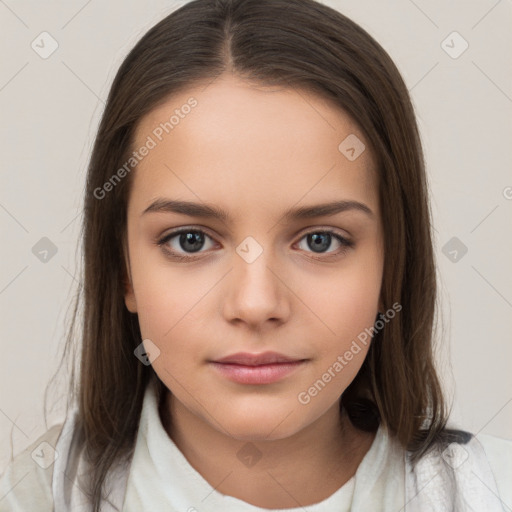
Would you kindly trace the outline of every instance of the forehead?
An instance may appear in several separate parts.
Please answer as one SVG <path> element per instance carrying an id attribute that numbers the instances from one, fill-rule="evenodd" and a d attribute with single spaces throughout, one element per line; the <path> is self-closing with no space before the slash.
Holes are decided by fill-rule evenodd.
<path id="1" fill-rule="evenodd" d="M 377 210 L 377 178 L 374 157 L 360 128 L 342 109 L 318 95 L 296 88 L 264 87 L 225 74 L 209 84 L 190 88 L 173 95 L 143 118 L 137 125 L 133 150 L 146 146 L 151 148 L 135 167 L 131 198 L 140 210 L 156 197 L 168 196 L 228 204 L 242 213 L 244 208 L 255 204 L 273 209 L 302 201 L 308 203 L 346 198 L 364 201 Z M 356 159 L 349 159 L 341 150 L 355 143 L 357 152 L 366 147 Z"/>

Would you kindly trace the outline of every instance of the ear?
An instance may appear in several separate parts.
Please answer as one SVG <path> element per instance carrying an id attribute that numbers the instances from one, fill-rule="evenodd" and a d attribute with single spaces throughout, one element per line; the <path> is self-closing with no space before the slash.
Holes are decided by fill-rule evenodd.
<path id="1" fill-rule="evenodd" d="M 124 298 L 127 309 L 132 313 L 137 313 L 137 305 L 134 291 L 131 276 L 131 272 L 128 249 L 127 250 L 126 241 L 124 241 L 123 245 L 124 265 L 123 278 Z"/>

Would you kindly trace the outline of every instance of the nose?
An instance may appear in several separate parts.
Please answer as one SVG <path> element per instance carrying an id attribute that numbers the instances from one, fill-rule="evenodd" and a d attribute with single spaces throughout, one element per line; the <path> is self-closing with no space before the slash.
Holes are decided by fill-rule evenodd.
<path id="1" fill-rule="evenodd" d="M 248 262 L 237 254 L 234 255 L 233 269 L 229 274 L 226 282 L 225 297 L 223 308 L 226 320 L 237 323 L 244 323 L 253 328 L 262 328 L 268 322 L 280 324 L 286 322 L 290 313 L 290 289 L 286 284 L 287 276 L 283 275 L 268 251 L 264 250 L 253 262 Z"/>

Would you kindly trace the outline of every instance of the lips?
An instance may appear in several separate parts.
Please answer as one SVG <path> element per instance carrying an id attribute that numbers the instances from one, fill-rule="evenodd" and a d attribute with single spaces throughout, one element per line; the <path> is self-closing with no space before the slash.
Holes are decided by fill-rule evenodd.
<path id="1" fill-rule="evenodd" d="M 260 354 L 242 353 L 238 353 L 227 356 L 213 362 L 227 364 L 234 364 L 248 366 L 254 366 L 275 364 L 284 363 L 292 363 L 300 361 L 302 359 L 289 357 L 279 353 L 273 352 L 266 352 Z"/>
<path id="2" fill-rule="evenodd" d="M 215 361 L 211 361 L 211 367 L 221 376 L 239 384 L 248 384 L 255 385 L 270 384 L 281 380 L 289 376 L 306 364 L 307 360 L 294 358 L 274 352 L 266 352 L 261 354 L 241 353 L 236 353 Z"/>

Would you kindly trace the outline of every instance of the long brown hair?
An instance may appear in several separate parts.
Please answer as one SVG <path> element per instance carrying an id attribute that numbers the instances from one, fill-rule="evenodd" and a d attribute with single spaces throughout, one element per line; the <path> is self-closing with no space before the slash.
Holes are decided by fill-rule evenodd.
<path id="1" fill-rule="evenodd" d="M 126 271 L 123 250 L 126 242 L 127 204 L 134 170 L 100 199 L 96 193 L 127 160 L 131 152 L 135 128 L 142 117 L 173 94 L 201 82 L 207 83 L 227 71 L 259 84 L 282 86 L 311 91 L 336 103 L 359 124 L 377 160 L 382 223 L 384 227 L 385 255 L 381 299 L 385 309 L 398 302 L 402 307 L 400 314 L 375 335 L 361 370 L 344 393 L 341 401 L 356 428 L 374 432 L 382 422 L 410 454 L 414 464 L 438 439 L 447 439 L 447 412 L 433 357 L 433 333 L 436 305 L 436 276 L 431 231 L 431 218 L 421 142 L 408 90 L 390 56 L 365 30 L 339 12 L 313 0 L 193 0 L 170 14 L 146 33 L 124 60 L 113 82 L 98 131 L 88 170 L 84 207 L 82 288 L 75 305 L 75 316 L 83 300 L 80 367 L 77 379 L 73 370 L 71 387 L 78 404 L 80 429 L 86 451 L 95 469 L 90 491 L 96 512 L 106 473 L 114 461 L 129 457 L 133 452 L 145 390 L 154 370 L 134 357 L 134 350 L 142 341 L 136 314 L 129 313 L 124 302 Z M 68 345 L 73 341 L 73 327 L 69 334 Z"/>

